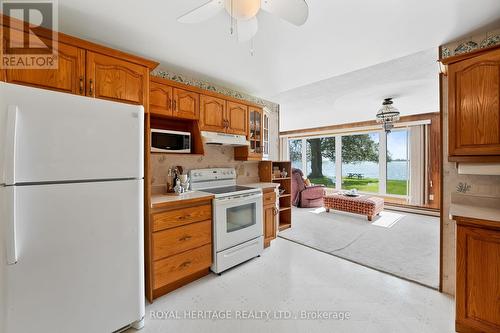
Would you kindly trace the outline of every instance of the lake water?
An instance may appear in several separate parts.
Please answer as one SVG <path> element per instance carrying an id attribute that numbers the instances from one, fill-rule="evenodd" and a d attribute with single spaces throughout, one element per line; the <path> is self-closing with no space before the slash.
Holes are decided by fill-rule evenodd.
<path id="1" fill-rule="evenodd" d="M 372 162 L 360 162 L 358 163 L 342 164 L 342 175 L 346 176 L 350 173 L 358 173 L 362 174 L 364 178 L 379 178 L 379 164 Z M 392 180 L 408 180 L 408 161 L 393 161 L 387 163 L 387 179 Z M 323 175 L 324 175 L 330 178 L 334 178 L 336 173 L 335 170 L 335 163 L 329 160 L 323 160 Z M 291 165 L 295 168 L 301 168 L 301 161 L 293 161 Z M 311 168 L 310 167 L 311 163 L 308 161 L 306 175 L 310 173 Z"/>

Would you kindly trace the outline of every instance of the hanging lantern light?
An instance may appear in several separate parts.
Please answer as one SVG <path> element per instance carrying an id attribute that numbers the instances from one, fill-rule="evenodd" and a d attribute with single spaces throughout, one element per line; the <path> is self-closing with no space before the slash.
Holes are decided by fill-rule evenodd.
<path id="1" fill-rule="evenodd" d="M 400 117 L 400 113 L 398 109 L 393 106 L 392 98 L 386 98 L 383 102 L 381 107 L 378 112 L 376 116 L 377 120 L 377 123 L 381 123 L 386 133 L 390 133 L 394 126 L 395 122 L 399 121 Z"/>

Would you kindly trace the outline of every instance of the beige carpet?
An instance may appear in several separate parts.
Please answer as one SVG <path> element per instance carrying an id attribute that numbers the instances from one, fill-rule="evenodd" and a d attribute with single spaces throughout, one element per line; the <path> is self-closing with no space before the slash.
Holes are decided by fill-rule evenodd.
<path id="1" fill-rule="evenodd" d="M 279 233 L 281 237 L 342 258 L 422 284 L 437 289 L 439 285 L 439 218 L 402 212 L 386 211 L 389 213 L 403 216 L 392 216 L 394 223 L 382 223 L 391 227 L 383 227 L 371 224 L 362 216 L 334 211 L 327 213 L 322 209 L 302 209 L 294 208 L 292 212 L 292 228 Z M 383 217 L 378 217 L 372 222 L 376 222 Z"/>

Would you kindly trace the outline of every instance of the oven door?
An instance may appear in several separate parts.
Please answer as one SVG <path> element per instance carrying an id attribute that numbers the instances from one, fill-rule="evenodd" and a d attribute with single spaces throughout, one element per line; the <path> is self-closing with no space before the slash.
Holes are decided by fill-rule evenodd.
<path id="1" fill-rule="evenodd" d="M 224 198 L 217 198 L 215 201 L 215 222 L 214 226 L 215 230 L 215 237 L 216 251 L 218 252 L 240 244 L 263 235 L 263 210 L 262 193 L 250 194 L 235 196 Z"/>

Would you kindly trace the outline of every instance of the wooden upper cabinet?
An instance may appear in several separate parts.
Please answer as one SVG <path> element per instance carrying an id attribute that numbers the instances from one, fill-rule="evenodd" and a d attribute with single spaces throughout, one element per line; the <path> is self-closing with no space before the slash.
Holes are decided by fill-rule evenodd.
<path id="1" fill-rule="evenodd" d="M 173 116 L 179 118 L 197 120 L 199 119 L 199 94 L 194 92 L 182 89 L 177 88 L 173 88 Z"/>
<path id="2" fill-rule="evenodd" d="M 148 68 L 140 65 L 102 54 L 88 51 L 87 53 L 86 78 L 87 83 L 86 87 L 88 96 L 133 104 L 143 105 L 148 100 L 149 72 Z"/>
<path id="3" fill-rule="evenodd" d="M 150 98 L 149 96 L 150 103 L 150 113 L 153 114 L 168 116 L 173 116 L 173 88 L 164 84 L 158 83 L 154 81 L 150 81 Z"/>
<path id="4" fill-rule="evenodd" d="M 227 108 L 226 113 L 227 127 L 226 132 L 228 133 L 240 135 L 248 135 L 248 108 L 246 105 L 233 102 L 227 100 Z"/>
<path id="5" fill-rule="evenodd" d="M 204 131 L 221 132 L 225 132 L 226 126 L 226 100 L 201 94 L 200 99 L 200 129 Z"/>
<path id="6" fill-rule="evenodd" d="M 450 160 L 460 160 L 460 156 L 488 156 L 495 155 L 500 156 L 500 48 L 480 55 L 454 63 L 449 65 L 449 150 Z"/>
<path id="7" fill-rule="evenodd" d="M 31 86 L 68 93 L 81 94 L 85 94 L 85 50 L 77 47 L 65 44 L 60 42 L 56 44 L 58 55 L 58 65 L 57 69 L 5 69 L 5 82 Z M 15 40 L 10 42 L 21 41 L 24 33 L 16 30 L 9 30 L 5 30 L 10 32 L 9 36 Z M 31 40 L 31 45 L 36 44 L 42 44 L 45 38 L 38 38 L 38 40 Z M 8 42 L 6 37 L 5 42 Z"/>

